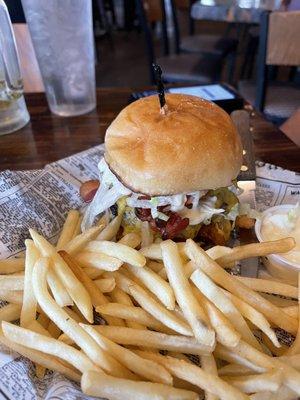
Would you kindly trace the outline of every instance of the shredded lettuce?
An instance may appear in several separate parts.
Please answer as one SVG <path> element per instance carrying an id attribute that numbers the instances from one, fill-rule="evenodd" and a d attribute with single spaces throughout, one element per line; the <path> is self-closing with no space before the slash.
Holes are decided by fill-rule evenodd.
<path id="1" fill-rule="evenodd" d="M 99 162 L 98 166 L 100 173 L 100 185 L 93 200 L 88 206 L 85 212 L 81 226 L 83 231 L 84 231 L 92 226 L 97 216 L 104 212 L 117 202 L 120 198 L 131 193 L 131 191 L 124 186 L 110 170 L 103 157 L 103 159 Z"/>

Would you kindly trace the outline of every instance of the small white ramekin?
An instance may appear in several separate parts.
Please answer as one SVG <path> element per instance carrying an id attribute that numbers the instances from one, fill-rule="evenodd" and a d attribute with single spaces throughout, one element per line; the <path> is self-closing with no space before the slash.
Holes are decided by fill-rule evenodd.
<path id="1" fill-rule="evenodd" d="M 272 275 L 276 278 L 288 283 L 292 284 L 297 285 L 298 281 L 298 274 L 300 271 L 300 264 L 298 264 L 291 262 L 284 257 L 284 255 L 271 254 L 266 257 L 263 257 L 263 262 L 268 271 Z M 295 205 L 281 205 L 279 206 L 272 207 L 266 210 L 262 214 L 261 219 L 257 220 L 255 226 L 255 231 L 257 238 L 259 242 L 263 242 L 261 235 L 261 227 L 264 219 L 272 214 L 276 214 L 279 210 L 288 212 L 291 209 L 295 207 Z"/>

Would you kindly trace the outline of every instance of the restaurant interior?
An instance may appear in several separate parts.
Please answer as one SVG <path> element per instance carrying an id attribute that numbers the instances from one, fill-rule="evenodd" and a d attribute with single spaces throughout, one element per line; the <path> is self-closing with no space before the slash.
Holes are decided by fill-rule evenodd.
<path id="1" fill-rule="evenodd" d="M 122 87 L 143 88 L 155 83 L 152 67 L 153 62 L 157 62 L 162 68 L 164 82 L 169 85 L 182 86 L 202 85 L 220 82 L 229 86 L 250 105 L 263 114 L 266 119 L 282 129 L 294 143 L 299 144 L 300 93 L 299 89 L 300 75 L 299 71 L 300 5 L 298 0 L 241 0 L 237 1 L 197 0 L 146 0 L 142 1 L 128 0 L 92 0 L 96 80 L 97 87 Z M 25 92 L 38 92 L 44 89 L 22 6 L 21 0 L 6 0 L 18 45 Z"/>

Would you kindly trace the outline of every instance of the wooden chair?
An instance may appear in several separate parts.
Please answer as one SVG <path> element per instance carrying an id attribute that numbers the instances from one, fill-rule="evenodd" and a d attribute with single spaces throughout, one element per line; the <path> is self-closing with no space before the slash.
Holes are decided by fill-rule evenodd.
<path id="1" fill-rule="evenodd" d="M 150 77 L 151 82 L 154 83 L 155 81 L 152 68 L 152 63 L 157 62 L 161 67 L 163 71 L 163 77 L 166 82 L 188 82 L 204 84 L 220 80 L 220 76 L 222 68 L 222 61 L 219 55 L 206 56 L 197 54 L 186 54 L 182 53 L 169 55 L 169 43 L 166 20 L 165 7 L 164 0 L 136 0 L 136 5 L 139 21 L 144 33 L 146 41 L 146 49 L 148 58 Z M 154 50 L 154 44 L 152 26 L 156 22 L 160 22 L 162 26 L 162 39 L 164 56 L 157 57 Z"/>
<path id="2" fill-rule="evenodd" d="M 296 109 L 300 107 L 300 87 L 294 82 L 273 82 L 269 84 L 267 76 L 268 67 L 273 66 L 286 66 L 295 67 L 300 66 L 300 47 L 299 43 L 300 33 L 300 11 L 292 11 L 290 12 L 266 12 L 262 13 L 258 54 L 257 59 L 257 78 L 255 84 L 249 81 L 241 81 L 239 84 L 240 93 L 248 100 L 255 105 L 256 109 L 263 111 L 268 118 L 275 122 L 282 122 L 292 114 Z"/>
<path id="3" fill-rule="evenodd" d="M 178 19 L 177 10 L 182 10 L 186 9 L 190 17 L 192 1 L 190 0 L 170 0 L 175 33 L 175 39 L 176 53 L 183 52 L 192 53 L 215 54 L 225 58 L 236 51 L 238 44 L 238 40 L 234 38 L 230 38 L 225 35 L 224 36 L 211 34 L 194 34 L 181 37 Z"/>

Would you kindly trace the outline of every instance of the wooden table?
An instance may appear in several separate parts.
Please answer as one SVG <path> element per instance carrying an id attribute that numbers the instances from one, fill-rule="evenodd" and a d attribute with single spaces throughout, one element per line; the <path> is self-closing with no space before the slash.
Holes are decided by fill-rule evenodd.
<path id="1" fill-rule="evenodd" d="M 130 93 L 138 88 L 106 88 L 97 90 L 97 110 L 83 116 L 68 118 L 61 118 L 50 113 L 44 93 L 34 93 L 26 95 L 26 100 L 31 117 L 31 122 L 21 130 L 15 133 L 0 137 L 0 170 L 11 169 L 17 170 L 42 168 L 46 164 L 73 154 L 103 142 L 105 132 L 108 126 L 118 113 L 128 102 Z M 285 168 L 300 172 L 300 149 L 283 134 L 270 123 L 266 121 L 256 113 L 251 119 L 256 158 Z"/>

